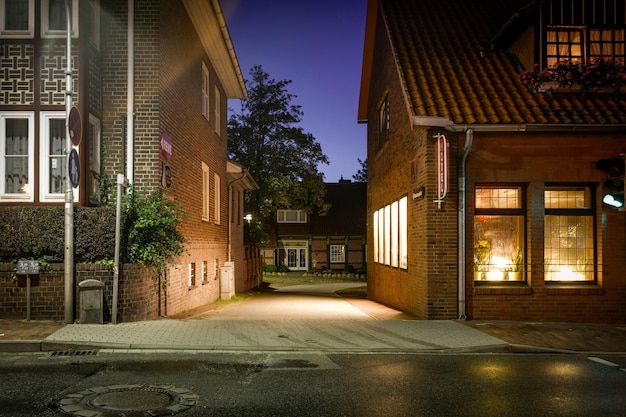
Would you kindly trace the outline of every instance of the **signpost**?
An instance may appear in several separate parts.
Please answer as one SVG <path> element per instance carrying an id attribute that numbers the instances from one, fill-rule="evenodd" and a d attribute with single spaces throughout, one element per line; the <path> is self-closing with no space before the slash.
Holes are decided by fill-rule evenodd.
<path id="1" fill-rule="evenodd" d="M 36 260 L 18 260 L 17 265 L 17 271 L 18 275 L 27 275 L 27 294 L 27 316 L 26 320 L 30 322 L 31 316 L 31 275 L 35 275 L 39 274 L 39 262 Z"/>
<path id="2" fill-rule="evenodd" d="M 70 182 L 73 188 L 77 188 L 79 184 L 80 174 L 80 165 L 78 153 L 74 147 L 70 152 L 69 156 L 68 165 L 68 174 Z"/>
<path id="3" fill-rule="evenodd" d="M 80 113 L 77 107 L 73 106 L 69 113 L 67 127 L 68 125 L 68 132 L 70 136 L 71 141 L 74 146 L 79 146 L 82 139 L 82 121 Z"/>
<path id="4" fill-rule="evenodd" d="M 449 141 L 444 135 L 438 134 L 435 137 L 437 141 L 437 150 L 436 148 L 437 156 L 436 178 L 437 184 L 437 198 L 434 202 L 438 204 L 440 210 L 444 199 L 447 195 L 449 187 Z"/>

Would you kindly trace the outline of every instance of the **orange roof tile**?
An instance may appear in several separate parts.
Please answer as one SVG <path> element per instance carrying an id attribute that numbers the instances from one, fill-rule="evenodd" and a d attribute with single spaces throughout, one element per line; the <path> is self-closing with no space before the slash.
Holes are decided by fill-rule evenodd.
<path id="1" fill-rule="evenodd" d="M 487 51 L 489 43 L 515 13 L 528 4 L 530 0 L 381 0 L 379 4 L 389 31 L 394 52 L 398 60 L 413 113 L 418 116 L 446 117 L 458 124 L 578 124 L 601 125 L 626 123 L 626 102 L 624 97 L 601 93 L 532 93 L 519 81 L 518 73 L 509 56 L 503 50 Z"/>

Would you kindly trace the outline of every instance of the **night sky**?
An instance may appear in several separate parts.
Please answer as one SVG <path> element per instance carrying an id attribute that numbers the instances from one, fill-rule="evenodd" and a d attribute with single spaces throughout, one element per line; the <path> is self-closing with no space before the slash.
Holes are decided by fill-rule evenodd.
<path id="1" fill-rule="evenodd" d="M 297 96 L 291 104 L 301 105 L 304 114 L 301 126 L 306 133 L 311 133 L 321 145 L 324 153 L 328 156 L 330 164 L 318 167 L 325 175 L 325 182 L 337 182 L 340 178 L 351 179 L 360 167 L 357 158 L 364 160 L 366 156 L 366 125 L 357 123 L 357 117 L 367 0 L 323 0 L 307 1 L 285 0 L 220 0 L 221 4 L 244 78 L 248 79 L 250 67 L 260 64 L 266 73 L 275 80 L 292 80 L 286 91 Z M 241 107 L 237 100 L 229 100 L 229 107 L 237 110 Z"/>

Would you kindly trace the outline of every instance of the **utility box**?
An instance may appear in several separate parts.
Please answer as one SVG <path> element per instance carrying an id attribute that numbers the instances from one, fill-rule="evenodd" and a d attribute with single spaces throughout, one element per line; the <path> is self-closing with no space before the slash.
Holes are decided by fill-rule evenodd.
<path id="1" fill-rule="evenodd" d="M 104 283 L 94 279 L 89 279 L 79 283 L 80 301 L 80 309 L 79 320 L 81 324 L 103 324 L 103 297 Z"/>
<path id="2" fill-rule="evenodd" d="M 220 268 L 220 298 L 224 300 L 229 300 L 234 296 L 235 292 L 235 273 L 234 262 L 225 262 L 223 267 Z"/>

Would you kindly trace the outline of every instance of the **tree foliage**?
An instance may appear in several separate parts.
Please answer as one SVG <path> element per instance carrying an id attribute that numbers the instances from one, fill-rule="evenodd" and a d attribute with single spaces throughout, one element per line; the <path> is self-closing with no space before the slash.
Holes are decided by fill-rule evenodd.
<path id="1" fill-rule="evenodd" d="M 278 209 L 297 209 L 313 212 L 324 213 L 329 208 L 324 201 L 325 190 L 323 174 L 318 171 L 318 165 L 328 163 L 327 157 L 323 154 L 321 146 L 311 134 L 305 132 L 297 125 L 302 121 L 303 112 L 301 106 L 292 104 L 292 100 L 297 97 L 286 90 L 291 80 L 275 81 L 258 64 L 250 70 L 250 80 L 246 81 L 248 98 L 241 101 L 241 108 L 239 112 L 231 110 L 228 126 L 228 151 L 230 157 L 248 168 L 260 188 L 246 193 L 246 207 L 253 214 L 247 235 L 250 243 L 259 243 L 265 239 L 265 235 L 261 229 Z"/>
<path id="2" fill-rule="evenodd" d="M 361 167 L 352 177 L 355 182 L 363 183 L 367 182 L 367 158 L 364 160 L 359 159 L 361 158 L 357 158 L 358 162 L 360 163 Z"/>

